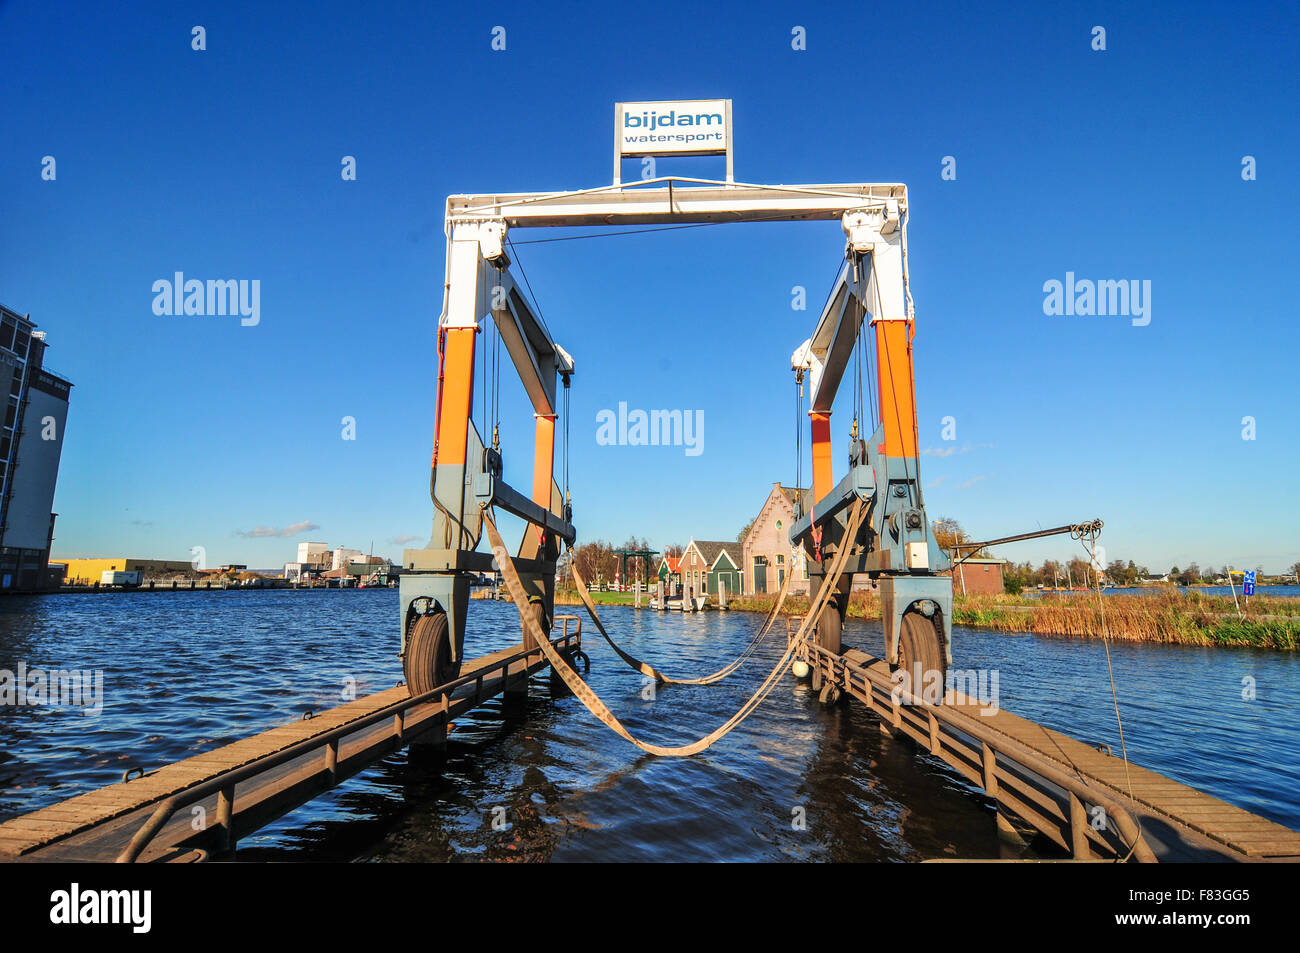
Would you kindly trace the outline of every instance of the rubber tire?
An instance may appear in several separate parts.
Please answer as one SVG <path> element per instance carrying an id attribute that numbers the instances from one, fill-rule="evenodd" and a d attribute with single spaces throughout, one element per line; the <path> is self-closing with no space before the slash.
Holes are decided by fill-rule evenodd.
<path id="1" fill-rule="evenodd" d="M 815 636 L 817 645 L 837 655 L 842 654 L 842 633 L 843 623 L 836 603 L 839 596 L 831 598 L 823 609 L 817 623 Z"/>
<path id="2" fill-rule="evenodd" d="M 409 693 L 413 697 L 455 680 L 459 675 L 461 663 L 452 661 L 451 641 L 447 617 L 442 611 L 420 616 L 412 627 L 403 661 L 403 668 Z"/>
<path id="3" fill-rule="evenodd" d="M 902 618 L 899 634 L 899 649 L 897 669 L 904 669 L 911 677 L 914 673 L 916 664 L 920 662 L 922 673 L 922 690 L 931 680 L 929 673 L 935 670 L 939 672 L 940 685 L 946 685 L 946 663 L 939 631 L 932 620 L 915 611 L 907 611 Z"/>
<path id="4" fill-rule="evenodd" d="M 529 610 L 536 621 L 543 634 L 549 636 L 549 628 L 545 616 L 545 605 L 539 601 L 529 602 Z M 526 626 L 521 622 L 522 637 L 524 642 L 530 647 L 534 647 Z"/>

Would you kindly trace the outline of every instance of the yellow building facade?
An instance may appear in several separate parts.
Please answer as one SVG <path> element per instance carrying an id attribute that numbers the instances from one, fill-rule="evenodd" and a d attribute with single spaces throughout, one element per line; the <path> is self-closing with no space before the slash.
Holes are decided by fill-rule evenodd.
<path id="1" fill-rule="evenodd" d="M 91 584 L 100 582 L 105 571 L 140 571 L 147 577 L 165 574 L 184 573 L 194 571 L 191 562 L 186 560 L 167 560 L 121 557 L 107 557 L 86 559 L 51 559 L 52 563 L 67 564 L 66 582 L 73 584 Z"/>

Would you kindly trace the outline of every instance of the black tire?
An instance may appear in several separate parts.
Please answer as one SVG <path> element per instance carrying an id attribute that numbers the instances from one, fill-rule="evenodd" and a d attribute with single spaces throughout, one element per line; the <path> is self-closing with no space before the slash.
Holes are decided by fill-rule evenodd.
<path id="1" fill-rule="evenodd" d="M 411 629 L 403 661 L 404 672 L 410 696 L 419 695 L 456 679 L 459 675 L 460 663 L 452 661 L 451 640 L 446 613 L 438 612 L 418 617 Z"/>
<path id="2" fill-rule="evenodd" d="M 843 622 L 839 612 L 838 603 L 840 597 L 837 593 L 828 600 L 818 619 L 815 632 L 816 644 L 834 654 L 839 655 L 842 651 L 842 634 Z"/>
<path id="3" fill-rule="evenodd" d="M 905 670 L 910 680 L 915 681 L 919 663 L 921 683 L 911 685 L 911 693 L 921 696 L 924 690 L 935 684 L 934 672 L 938 672 L 939 698 L 926 700 L 941 704 L 946 675 L 946 663 L 940 634 L 934 618 L 927 618 L 918 612 L 908 611 L 903 615 L 899 633 L 899 649 L 897 669 Z"/>
<path id="4" fill-rule="evenodd" d="M 549 627 L 545 612 L 545 605 L 539 601 L 529 602 L 529 611 L 543 634 L 549 636 Z M 521 622 L 521 626 L 523 634 L 523 644 L 529 648 L 537 647 L 528 627 Z"/>

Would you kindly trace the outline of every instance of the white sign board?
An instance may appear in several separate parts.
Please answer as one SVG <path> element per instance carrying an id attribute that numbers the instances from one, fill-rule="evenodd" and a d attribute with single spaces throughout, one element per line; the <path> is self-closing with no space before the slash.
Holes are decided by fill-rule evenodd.
<path id="1" fill-rule="evenodd" d="M 731 100 L 690 100 L 625 103 L 616 103 L 615 126 L 615 181 L 619 182 L 618 165 L 623 157 L 726 154 L 729 180 L 732 166 L 731 145 L 732 141 Z"/>

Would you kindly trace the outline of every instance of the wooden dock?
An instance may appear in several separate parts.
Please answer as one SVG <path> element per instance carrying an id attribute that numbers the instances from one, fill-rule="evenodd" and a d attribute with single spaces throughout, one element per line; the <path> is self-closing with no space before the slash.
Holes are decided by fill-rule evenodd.
<path id="1" fill-rule="evenodd" d="M 898 691 L 887 663 L 853 648 L 839 656 L 807 643 L 799 654 L 810 666 L 814 687 L 835 689 L 864 703 L 879 718 L 882 731 L 907 738 L 941 760 L 997 802 L 999 828 L 1009 829 L 1008 816 L 1033 829 L 1079 860 L 1128 859 L 1143 861 L 1300 861 L 1300 833 L 1222 801 L 1073 738 L 961 694 L 948 691 L 941 704 L 911 703 Z"/>
<path id="2" fill-rule="evenodd" d="M 403 684 L 125 781 L 95 790 L 0 824 L 0 861 L 193 861 L 230 851 L 236 842 L 412 742 L 444 744 L 449 722 L 498 694 L 526 689 L 527 679 L 548 666 L 540 649 L 525 650 L 522 643 L 465 663 L 459 678 L 414 700 Z M 561 616 L 565 631 L 551 643 L 567 657 L 581 648 L 581 625 L 575 616 Z"/>

